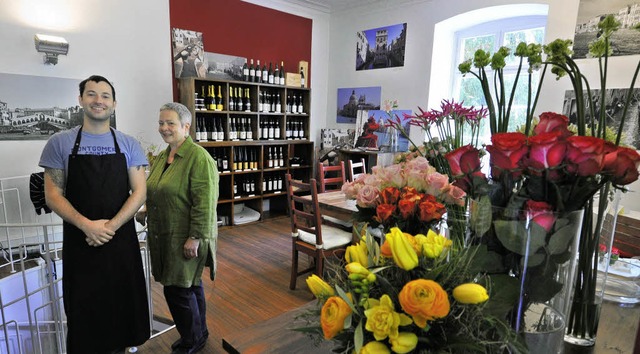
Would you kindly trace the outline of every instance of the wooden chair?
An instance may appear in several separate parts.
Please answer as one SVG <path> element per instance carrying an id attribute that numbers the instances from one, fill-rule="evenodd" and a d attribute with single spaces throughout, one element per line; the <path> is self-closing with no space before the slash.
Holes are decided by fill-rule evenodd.
<path id="1" fill-rule="evenodd" d="M 327 256 L 343 254 L 347 247 L 352 241 L 352 234 L 338 228 L 322 224 L 322 219 L 319 211 L 317 187 L 315 179 L 311 179 L 309 183 L 293 180 L 290 174 L 286 174 L 286 182 L 287 196 L 290 210 L 292 243 L 292 263 L 290 285 L 290 289 L 295 289 L 298 276 L 313 271 L 318 277 L 323 277 L 324 260 Z M 301 271 L 298 270 L 298 261 L 299 251 L 313 257 L 315 265 Z M 310 191 L 310 199 L 298 194 L 305 191 Z"/>
<path id="2" fill-rule="evenodd" d="M 344 162 L 340 160 L 339 165 L 331 166 L 326 166 L 321 162 L 318 163 L 318 170 L 319 192 L 322 193 L 326 192 L 328 190 L 340 190 L 342 186 L 346 181 L 345 178 L 345 169 Z"/>
<path id="3" fill-rule="evenodd" d="M 618 215 L 615 227 L 615 234 L 613 244 L 620 252 L 620 257 L 629 258 L 636 256 L 640 256 L 640 219 L 624 215 Z M 611 215 L 606 215 L 603 227 L 603 232 L 610 232 L 611 228 L 612 219 Z"/>
<path id="4" fill-rule="evenodd" d="M 366 174 L 366 168 L 365 159 L 361 158 L 360 162 L 355 162 L 351 160 L 348 160 L 347 165 L 348 163 L 349 179 L 351 181 L 353 181 L 360 176 L 364 174 Z"/>

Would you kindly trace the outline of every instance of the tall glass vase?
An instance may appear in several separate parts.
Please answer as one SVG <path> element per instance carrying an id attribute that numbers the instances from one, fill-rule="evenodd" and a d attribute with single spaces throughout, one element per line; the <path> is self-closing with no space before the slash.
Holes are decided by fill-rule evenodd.
<path id="1" fill-rule="evenodd" d="M 612 248 L 615 235 L 615 229 L 621 194 L 619 190 L 611 191 L 608 185 L 601 189 L 599 197 L 592 199 L 588 205 L 582 230 L 577 261 L 575 285 L 567 320 L 567 329 L 564 337 L 565 345 L 565 353 L 585 353 L 591 351 L 596 341 L 601 307 L 604 295 L 606 280 L 608 275 Z"/>
<path id="2" fill-rule="evenodd" d="M 503 305 L 502 317 L 521 335 L 531 353 L 562 353 L 566 322 L 566 316 L 570 307 L 575 274 L 578 244 L 584 214 L 583 210 L 560 214 L 538 206 L 546 204 L 524 202 L 511 204 L 509 208 L 495 207 L 486 200 L 471 201 L 469 227 L 472 233 L 471 244 L 480 244 L 477 259 L 485 273 L 491 277 L 496 296 Z"/>

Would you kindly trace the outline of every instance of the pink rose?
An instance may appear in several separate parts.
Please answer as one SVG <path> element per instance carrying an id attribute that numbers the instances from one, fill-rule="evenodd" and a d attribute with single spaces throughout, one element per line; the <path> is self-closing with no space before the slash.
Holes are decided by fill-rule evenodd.
<path id="1" fill-rule="evenodd" d="M 550 169 L 557 169 L 562 163 L 565 157 L 566 147 L 565 141 L 561 140 L 561 136 L 559 132 L 544 132 L 534 136 L 530 137 L 528 141 L 530 146 L 528 159 L 524 160 L 525 165 L 532 174 L 541 177 L 546 169 L 548 171 L 547 176 L 550 180 L 557 180 L 560 176 L 559 171 L 550 171 Z"/>
<path id="2" fill-rule="evenodd" d="M 449 204 L 453 204 L 461 206 L 465 206 L 465 198 L 466 194 L 464 190 L 454 185 L 450 185 L 452 186 L 447 190 L 447 193 L 443 195 L 443 199 L 445 203 Z"/>
<path id="3" fill-rule="evenodd" d="M 604 140 L 595 137 L 585 136 L 572 136 L 567 139 L 568 146 L 565 160 L 567 163 L 567 170 L 572 173 L 582 176 L 592 176 L 602 171 L 604 160 Z"/>
<path id="4" fill-rule="evenodd" d="M 538 124 L 533 130 L 535 135 L 539 135 L 544 133 L 555 132 L 559 133 L 560 137 L 566 138 L 574 134 L 568 130 L 569 119 L 566 116 L 552 112 L 545 112 L 540 115 L 540 120 Z"/>
<path id="5" fill-rule="evenodd" d="M 366 208 L 374 208 L 377 204 L 377 199 L 379 195 L 379 189 L 371 185 L 363 185 L 359 190 L 357 194 L 356 200 L 356 204 L 361 207 Z"/>
<path id="6" fill-rule="evenodd" d="M 342 185 L 341 192 L 345 193 L 345 197 L 348 199 L 356 199 L 359 190 L 363 185 L 361 184 L 356 181 L 352 182 L 348 182 Z"/>
<path id="7" fill-rule="evenodd" d="M 553 208 L 548 203 L 539 201 L 529 200 L 525 203 L 525 211 L 532 221 L 542 227 L 546 232 L 550 232 L 556 220 L 556 216 L 553 212 Z"/>

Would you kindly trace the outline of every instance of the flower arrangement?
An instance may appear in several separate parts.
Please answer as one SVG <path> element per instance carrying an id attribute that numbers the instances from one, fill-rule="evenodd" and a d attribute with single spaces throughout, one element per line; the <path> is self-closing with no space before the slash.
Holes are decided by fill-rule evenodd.
<path id="1" fill-rule="evenodd" d="M 490 314 L 488 290 L 469 268 L 470 261 L 474 255 L 473 248 L 456 248 L 449 239 L 430 230 L 427 235 L 421 234 L 411 235 L 394 226 L 386 236 L 384 243 L 380 246 L 365 232 L 359 243 L 348 247 L 346 255 L 346 265 L 334 264 L 331 279 L 326 282 L 315 275 L 307 278 L 307 284 L 319 301 L 319 308 L 305 316 L 309 323 L 308 327 L 297 329 L 337 343 L 333 351 L 344 353 L 407 353 L 440 352 L 445 353 L 522 351 L 524 347 L 516 333 L 503 322 Z"/>
<path id="2" fill-rule="evenodd" d="M 355 220 L 368 222 L 375 227 L 382 226 L 385 232 L 396 226 L 410 233 L 416 234 L 435 226 L 446 212 L 446 205 L 463 205 L 465 194 L 460 188 L 450 183 L 448 176 L 437 172 L 424 157 L 418 157 L 412 160 L 383 167 L 376 166 L 372 168 L 372 173 L 362 175 L 355 180 L 344 184 L 342 190 L 348 199 L 355 199 L 358 210 Z"/>

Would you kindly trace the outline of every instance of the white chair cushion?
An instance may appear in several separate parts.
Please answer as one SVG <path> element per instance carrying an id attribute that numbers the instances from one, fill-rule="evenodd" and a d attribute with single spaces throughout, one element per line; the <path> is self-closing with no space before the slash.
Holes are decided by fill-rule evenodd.
<path id="1" fill-rule="evenodd" d="M 322 216 L 322 218 L 326 221 L 328 221 L 335 224 L 340 225 L 346 228 L 352 228 L 353 226 L 353 222 L 349 221 L 342 220 L 334 217 L 328 216 Z"/>
<path id="2" fill-rule="evenodd" d="M 324 243 L 321 248 L 324 249 L 331 249 L 335 248 L 351 243 L 352 239 L 352 235 L 351 233 L 332 226 L 322 225 L 322 231 L 323 241 Z M 302 230 L 298 230 L 298 234 L 299 239 L 307 243 L 314 245 L 316 244 L 316 238 L 315 234 L 312 234 Z"/>

